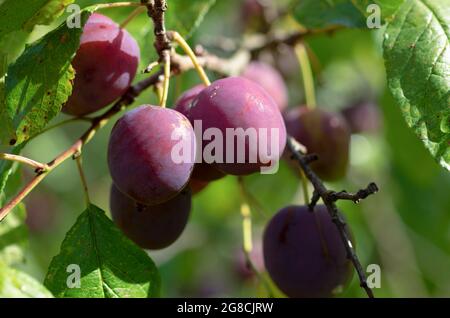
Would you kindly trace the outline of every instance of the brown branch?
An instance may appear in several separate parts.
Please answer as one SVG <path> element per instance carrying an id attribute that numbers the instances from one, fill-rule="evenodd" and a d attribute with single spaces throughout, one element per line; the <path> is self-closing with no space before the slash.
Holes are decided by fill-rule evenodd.
<path id="1" fill-rule="evenodd" d="M 365 273 L 351 242 L 347 226 L 341 214 L 336 205 L 336 200 L 352 198 L 353 201 L 364 198 L 378 191 L 378 188 L 373 182 L 368 188 L 353 195 L 349 194 L 344 194 L 345 192 L 336 193 L 327 189 L 321 180 L 313 171 L 309 165 L 311 162 L 312 157 L 301 152 L 300 144 L 293 138 L 289 136 L 287 141 L 287 145 L 292 155 L 292 158 L 296 160 L 307 177 L 314 187 L 314 196 L 309 208 L 314 207 L 320 197 L 327 208 L 330 215 L 337 228 L 346 249 L 348 259 L 351 261 L 359 277 L 360 285 L 365 291 L 370 299 L 374 297 L 372 290 L 368 287 Z"/>
<path id="2" fill-rule="evenodd" d="M 27 165 L 36 169 L 36 171 L 43 171 L 47 169 L 47 166 L 44 164 L 23 156 L 5 153 L 0 153 L 0 160 L 4 160 L 22 163 Z"/>
<path id="3" fill-rule="evenodd" d="M 141 3 L 147 7 L 147 12 L 148 16 L 152 19 L 154 25 L 154 29 L 155 39 L 154 46 L 159 56 L 162 63 L 164 63 L 164 51 L 167 51 L 171 49 L 171 43 L 167 36 L 165 24 L 165 12 L 167 9 L 167 0 L 141 0 Z"/>
<path id="4" fill-rule="evenodd" d="M 367 198 L 370 195 L 374 194 L 379 191 L 378 186 L 374 183 L 370 183 L 367 187 L 366 189 L 359 190 L 358 192 L 353 194 L 351 193 L 346 192 L 345 190 L 340 192 L 329 191 L 328 195 L 330 199 L 331 200 L 335 201 L 342 200 L 349 200 L 355 202 L 353 203 L 358 203 L 363 199 Z"/>
<path id="5" fill-rule="evenodd" d="M 282 44 L 290 46 L 295 46 L 299 42 L 311 36 L 322 34 L 332 34 L 335 32 L 345 28 L 342 26 L 335 25 L 324 28 L 316 29 L 307 29 L 298 31 L 288 34 L 275 34 L 270 37 L 263 35 L 257 35 L 247 40 L 247 43 L 244 43 L 243 47 L 250 51 L 253 57 L 256 56 L 263 51 L 267 49 L 272 49 L 277 47 Z"/>

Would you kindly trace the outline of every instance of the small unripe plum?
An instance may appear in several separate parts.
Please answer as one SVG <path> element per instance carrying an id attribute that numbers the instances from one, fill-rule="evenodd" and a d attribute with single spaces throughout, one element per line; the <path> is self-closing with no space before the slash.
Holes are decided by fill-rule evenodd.
<path id="1" fill-rule="evenodd" d="M 62 111 L 71 115 L 80 116 L 92 113 L 106 106 L 124 94 L 130 85 L 136 74 L 140 56 L 139 46 L 135 40 L 126 30 L 122 29 L 108 17 L 99 14 L 93 13 L 85 24 L 80 41 L 80 45 L 72 62 L 74 68 L 76 72 L 72 94 L 69 98 Z"/>
<path id="2" fill-rule="evenodd" d="M 287 107 L 288 103 L 288 94 L 286 85 L 280 73 L 274 68 L 270 65 L 262 62 L 251 62 L 247 67 L 242 74 L 242 77 L 246 78 L 258 84 L 267 91 L 274 100 L 278 106 L 281 111 L 282 111 Z"/>
<path id="3" fill-rule="evenodd" d="M 315 206 L 313 213 L 305 206 L 289 206 L 279 211 L 270 221 L 264 232 L 263 247 L 264 262 L 270 276 L 279 289 L 289 297 L 296 298 L 306 298 L 329 297 L 337 290 L 342 287 L 350 280 L 352 273 L 351 263 L 347 258 L 346 250 L 339 233 L 325 206 Z"/>
<path id="4" fill-rule="evenodd" d="M 193 129 L 188 119 L 183 115 L 175 110 L 148 105 L 144 105 L 126 113 L 115 125 L 110 136 L 108 152 L 108 164 L 113 181 L 118 188 L 136 201 L 146 205 L 153 205 L 160 204 L 172 198 L 180 192 L 188 182 L 194 166 L 196 141 Z M 184 158 L 175 158 L 173 153 L 178 154 L 174 147 L 178 147 L 181 140 L 190 147 L 191 156 Z"/>
<path id="5" fill-rule="evenodd" d="M 119 228 L 133 241 L 142 248 L 154 250 L 164 248 L 170 245 L 177 240 L 185 228 L 189 218 L 191 207 L 191 193 L 187 190 L 183 191 L 175 197 L 168 201 L 159 205 L 147 206 L 137 203 L 133 200 L 118 190 L 116 186 L 112 185 L 110 196 L 110 205 L 112 218 Z"/>
<path id="6" fill-rule="evenodd" d="M 216 160 L 214 164 L 217 168 L 225 173 L 235 175 L 244 175 L 253 173 L 276 162 L 284 150 L 286 142 L 286 130 L 283 119 L 277 105 L 267 92 L 259 85 L 247 79 L 240 77 L 231 77 L 216 81 L 206 88 L 199 94 L 190 107 L 188 116 L 192 123 L 199 119 L 202 124 L 202 135 L 207 130 L 218 131 L 223 138 L 223 153 L 216 154 Z M 203 142 L 203 150 L 209 142 Z"/>
<path id="7" fill-rule="evenodd" d="M 380 112 L 378 107 L 375 103 L 368 101 L 361 101 L 350 106 L 342 110 L 343 115 L 347 121 L 351 129 L 352 133 L 374 133 L 378 132 L 381 126 L 381 117 Z"/>
<path id="8" fill-rule="evenodd" d="M 192 177 L 201 181 L 212 181 L 217 180 L 225 176 L 225 174 L 217 169 L 211 164 L 205 162 L 201 162 L 196 164 L 192 173 Z M 200 84 L 200 85 L 195 86 L 183 93 L 177 101 L 175 109 L 184 115 L 189 119 L 189 110 L 193 102 L 200 92 L 205 89 L 205 85 Z M 194 124 L 192 120 L 190 124 Z"/>
<path id="9" fill-rule="evenodd" d="M 309 153 L 314 153 L 318 155 L 318 160 L 312 163 L 311 166 L 318 176 L 327 181 L 333 181 L 341 178 L 345 176 L 347 170 L 349 159 L 350 136 L 351 137 L 350 129 L 344 118 L 340 114 L 325 111 L 317 108 L 311 110 L 305 107 L 299 107 L 291 110 L 285 114 L 285 120 L 288 133 L 306 147 Z"/>

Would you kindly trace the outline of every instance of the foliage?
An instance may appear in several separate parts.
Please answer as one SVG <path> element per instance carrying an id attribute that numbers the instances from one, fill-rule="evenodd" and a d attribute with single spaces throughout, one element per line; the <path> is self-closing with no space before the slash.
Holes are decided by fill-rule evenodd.
<path id="1" fill-rule="evenodd" d="M 316 90 L 323 107 L 335 111 L 355 102 L 355 96 L 367 96 L 380 101 L 385 130 L 372 136 L 358 134 L 353 137 L 349 178 L 332 185 L 355 188 L 370 178 L 382 184 L 381 199 L 368 199 L 366 208 L 340 203 L 352 227 L 363 264 L 382 263 L 385 271 L 380 296 L 448 296 L 450 277 L 437 263 L 450 264 L 450 241 L 448 237 L 450 202 L 448 197 L 450 161 L 450 49 L 449 41 L 450 7 L 449 0 L 306 0 L 301 1 L 280 1 L 278 8 L 281 13 L 285 3 L 290 2 L 289 18 L 275 25 L 278 34 L 309 30 L 335 31 L 331 37 L 321 34 L 305 39 L 316 76 Z M 57 214 L 54 218 L 58 228 L 30 234 L 34 244 L 29 244 L 26 206 L 30 213 L 44 213 L 35 206 L 21 203 L 0 223 L 0 297 L 144 297 L 202 295 L 203 291 L 219 286 L 221 296 L 255 295 L 253 286 L 230 276 L 223 268 L 233 268 L 232 251 L 240 249 L 239 218 L 238 212 L 242 194 L 233 177 L 227 177 L 210 185 L 194 198 L 192 223 L 182 238 L 170 252 L 149 255 L 123 235 L 106 214 L 110 181 L 106 166 L 105 149 L 112 124 L 108 123 L 96 136 L 95 147 L 83 148 L 86 175 L 91 183 L 91 199 L 103 208 L 91 204 L 79 215 L 85 204 L 80 193 L 78 180 L 72 166 L 64 165 L 43 183 L 46 194 L 38 193 L 48 201 L 49 194 L 57 198 L 58 204 L 48 208 Z M 47 162 L 78 136 L 80 126 L 66 127 L 59 132 L 50 131 L 39 138 L 34 139 L 53 122 L 65 119 L 60 111 L 72 92 L 73 80 L 76 75 L 71 63 L 79 46 L 82 28 L 67 28 L 65 7 L 74 2 L 86 9 L 81 12 L 81 27 L 104 0 L 44 0 L 28 1 L 0 0 L 0 132 L 1 152 L 26 155 Z M 170 0 L 166 14 L 166 28 L 178 32 L 194 44 L 203 43 L 210 52 L 224 56 L 231 55 L 226 48 L 227 38 L 237 39 L 244 33 L 236 1 L 194 0 Z M 289 202 L 300 202 L 300 183 L 295 173 L 282 162 L 278 175 L 253 175 L 245 180 L 249 195 L 257 201 L 251 203 L 257 235 L 270 216 Z M 153 24 L 146 14 L 141 14 L 127 25 L 127 30 L 135 37 L 141 48 L 141 69 L 159 58 L 154 48 Z M 0 202 L 3 207 L 35 173 L 28 171 L 24 178 L 16 162 L 0 160 Z M 278 65 L 288 60 L 269 51 L 265 56 L 282 71 L 289 85 L 291 106 L 304 103 L 304 92 L 299 89 L 298 64 Z M 191 71 L 171 80 L 168 105 L 173 105 L 180 92 L 200 82 Z M 369 3 L 380 6 L 383 26 L 380 30 L 366 30 Z M 72 263 L 81 267 L 80 289 L 67 287 L 68 267 Z M 118 22 L 124 21 L 134 8 L 111 8 L 101 11 Z M 136 99 L 131 107 L 146 103 L 157 103 L 157 97 L 149 89 Z M 405 244 L 405 259 L 397 259 L 388 247 L 397 244 Z M 355 277 L 345 296 L 363 296 Z M 414 268 L 402 274 L 397 271 L 405 265 Z M 148 78 L 149 74 L 138 74 L 136 81 Z M 438 169 L 431 157 L 446 169 Z M 211 71 L 210 78 L 221 76 Z M 432 156 L 420 146 L 421 141 Z M 38 282 L 45 275 L 44 285 Z"/>

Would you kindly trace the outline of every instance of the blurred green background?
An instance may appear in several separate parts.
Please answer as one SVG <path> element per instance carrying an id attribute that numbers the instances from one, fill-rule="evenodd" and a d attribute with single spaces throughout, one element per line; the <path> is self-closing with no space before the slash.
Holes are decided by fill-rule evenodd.
<path id="1" fill-rule="evenodd" d="M 377 297 L 425 297 L 450 296 L 450 175 L 435 162 L 405 123 L 399 109 L 387 91 L 381 48 L 381 31 L 343 30 L 334 34 L 309 38 L 307 42 L 312 53 L 320 108 L 339 110 L 362 97 L 377 99 L 384 126 L 378 133 L 352 136 L 351 164 L 347 178 L 339 183 L 329 184 L 330 189 L 354 191 L 374 181 L 380 186 L 380 192 L 357 205 L 350 203 L 340 203 L 356 240 L 356 248 L 363 265 L 377 264 L 381 266 L 381 288 L 374 291 Z M 162 276 L 163 296 L 236 297 L 266 296 L 265 290 L 256 278 L 243 273 L 241 221 L 239 210 L 241 199 L 236 178 L 227 177 L 210 185 L 194 198 L 191 219 L 183 235 L 175 244 L 164 250 L 149 253 L 157 264 Z M 27 198 L 28 222 L 30 229 L 30 250 L 24 269 L 42 281 L 52 257 L 57 254 L 65 234 L 85 207 L 81 185 L 75 163 L 68 161 L 55 171 Z M 248 189 L 261 204 L 261 211 L 253 210 L 255 248 L 258 248 L 262 230 L 270 217 L 279 209 L 289 204 L 303 202 L 299 179 L 283 162 L 277 175 L 256 175 L 244 178 Z M 211 51 L 227 58 L 231 53 L 218 48 L 218 44 L 238 42 L 245 36 L 243 21 L 240 11 L 241 0 L 219 0 L 190 39 L 191 44 L 201 44 Z M 107 211 L 111 181 L 106 162 L 106 150 L 109 134 L 116 117 L 106 126 L 84 150 L 83 157 L 92 202 Z M 80 123 L 53 130 L 37 138 L 24 149 L 24 155 L 43 162 L 48 161 L 72 143 L 86 129 L 86 124 Z M 290 106 L 304 104 L 303 86 L 299 68 L 288 49 L 283 58 L 275 59 L 275 65 L 281 68 L 289 86 Z M 146 15 L 142 14 L 126 27 L 137 38 L 141 48 L 141 70 L 155 58 L 152 46 L 152 27 Z M 194 71 L 172 79 L 168 105 L 173 104 L 182 91 L 200 82 Z M 355 274 L 350 285 L 339 297 L 365 297 Z M 132 9 L 122 8 L 101 11 L 119 22 L 125 19 Z M 139 97 L 134 106 L 146 103 L 156 103 L 155 94 L 150 90 Z M 31 41 L 47 31 L 50 27 L 38 27 L 30 37 Z M 276 27 L 289 31 L 292 23 L 288 21 Z M 102 1 L 84 0 L 77 2 L 82 6 Z M 273 63 L 272 55 L 264 54 L 260 58 Z M 22 178 L 28 180 L 32 174 L 29 170 Z M 53 123 L 67 118 L 61 114 Z M 255 253 L 255 264 L 261 253 Z M 168 15 L 177 15 L 169 8 Z M 138 80 L 148 75 L 138 75 Z"/>

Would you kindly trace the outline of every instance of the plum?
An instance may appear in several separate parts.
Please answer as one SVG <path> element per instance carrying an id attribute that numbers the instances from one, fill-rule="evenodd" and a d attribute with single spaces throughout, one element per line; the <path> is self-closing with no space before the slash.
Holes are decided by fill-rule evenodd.
<path id="1" fill-rule="evenodd" d="M 332 296 L 334 291 L 342 287 L 350 280 L 352 273 L 351 263 L 347 258 L 346 250 L 338 231 L 325 206 L 321 205 L 315 207 L 314 211 L 309 211 L 307 206 L 289 206 L 282 209 L 272 218 L 265 230 L 263 240 L 263 253 L 265 266 L 274 283 L 289 297 L 296 298 L 307 298 L 328 297 Z"/>
<path id="2" fill-rule="evenodd" d="M 379 131 L 381 126 L 381 117 L 380 112 L 378 106 L 374 103 L 370 101 L 360 101 L 349 106 L 343 109 L 342 112 L 343 115 L 347 121 L 351 129 L 352 133 L 375 133 Z"/>
<path id="3" fill-rule="evenodd" d="M 278 106 L 282 112 L 288 105 L 288 94 L 286 85 L 280 73 L 274 68 L 270 65 L 262 62 L 251 62 L 247 67 L 242 74 L 242 77 L 246 78 L 258 84 L 267 91 L 274 100 Z"/>
<path id="4" fill-rule="evenodd" d="M 203 162 L 196 164 L 192 173 L 192 177 L 201 181 L 212 181 L 217 180 L 225 176 L 226 174 L 216 169 L 213 165 Z M 201 84 L 196 86 L 195 86 L 183 93 L 176 102 L 175 110 L 176 110 L 183 114 L 189 119 L 189 110 L 193 102 L 198 95 L 206 87 Z"/>
<path id="5" fill-rule="evenodd" d="M 192 103 L 188 115 L 189 119 L 196 125 L 196 121 L 201 122 L 203 139 L 208 139 L 205 133 L 210 132 L 211 141 L 204 141 L 202 145 L 203 157 L 205 157 L 205 148 L 211 146 L 210 152 L 215 158 L 209 158 L 219 170 L 225 173 L 235 175 L 245 175 L 253 173 L 273 164 L 279 159 L 286 145 L 286 130 L 284 122 L 278 107 L 268 93 L 259 85 L 247 79 L 240 77 L 230 77 L 216 81 L 202 91 Z M 212 142 L 222 146 L 218 149 L 212 146 Z M 216 140 L 219 135 L 222 140 Z"/>
<path id="6" fill-rule="evenodd" d="M 144 105 L 126 113 L 115 125 L 111 133 L 108 150 L 108 164 L 113 181 L 120 190 L 138 202 L 147 205 L 155 205 L 165 202 L 177 195 L 187 184 L 194 166 L 196 141 L 193 129 L 188 119 L 180 113 L 174 110 L 148 105 Z M 173 150 L 182 142 L 187 145 L 186 156 L 178 158 L 173 156 L 179 152 Z"/>
<path id="7" fill-rule="evenodd" d="M 112 185 L 110 196 L 110 205 L 112 218 L 119 228 L 133 241 L 138 245 L 143 248 L 152 250 L 165 248 L 177 240 L 185 228 L 189 218 L 191 207 L 191 194 L 189 190 L 185 190 L 170 200 L 159 205 L 150 206 L 146 206 L 136 202 L 124 194 L 114 185 Z"/>
<path id="8" fill-rule="evenodd" d="M 135 40 L 126 30 L 122 29 L 108 17 L 99 14 L 93 13 L 85 24 L 78 49 L 72 63 L 76 73 L 72 93 L 62 111 L 70 115 L 81 116 L 92 113 L 106 106 L 124 94 L 129 87 L 136 74 L 140 56 L 139 46 Z"/>
<path id="9" fill-rule="evenodd" d="M 325 111 L 317 108 L 311 110 L 303 106 L 292 109 L 285 114 L 285 120 L 288 133 L 306 147 L 309 153 L 314 153 L 318 155 L 319 159 L 310 165 L 320 178 L 326 181 L 332 181 L 340 179 L 345 176 L 348 167 L 349 159 L 350 136 L 351 137 L 350 129 L 344 118 L 340 114 Z"/>

